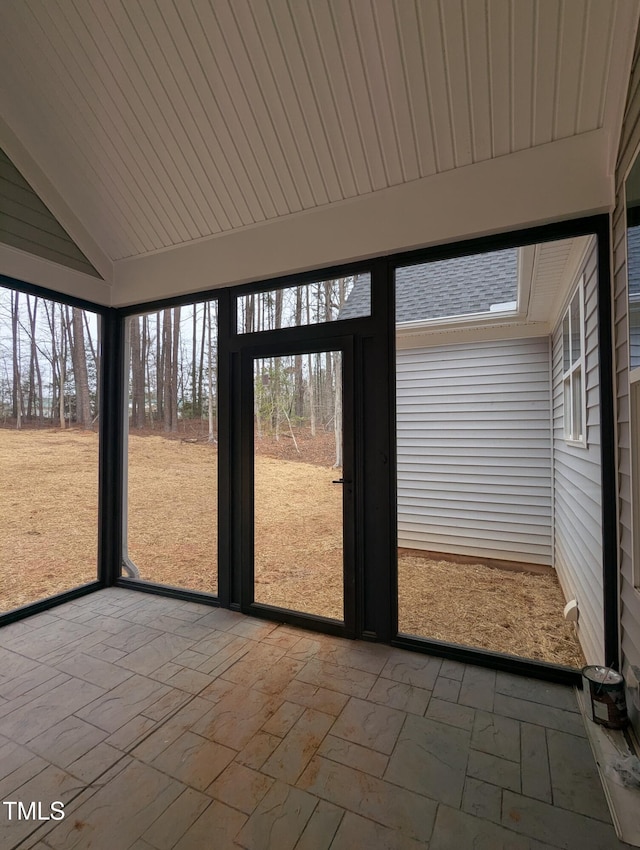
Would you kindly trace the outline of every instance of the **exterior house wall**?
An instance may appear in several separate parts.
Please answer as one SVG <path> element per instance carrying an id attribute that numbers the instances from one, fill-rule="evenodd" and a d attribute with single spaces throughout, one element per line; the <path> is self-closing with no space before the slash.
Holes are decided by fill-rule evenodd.
<path id="1" fill-rule="evenodd" d="M 619 516 L 618 533 L 620 579 L 620 634 L 622 654 L 622 670 L 628 682 L 632 682 L 631 665 L 640 665 L 640 594 L 634 585 L 633 545 L 632 530 L 631 451 L 629 380 L 629 339 L 625 193 L 624 181 L 640 145 L 640 51 L 636 48 L 619 148 L 615 179 L 616 189 L 616 201 L 612 221 L 613 284 L 614 296 L 613 312 L 614 328 L 614 358 L 617 414 L 617 456 Z M 640 714 L 630 698 L 628 703 L 635 728 L 640 730 Z"/>
<path id="2" fill-rule="evenodd" d="M 597 307 L 597 245 L 594 239 L 575 284 L 584 278 L 585 372 L 586 400 L 586 446 L 571 445 L 564 439 L 564 406 L 562 313 L 552 335 L 553 456 L 554 488 L 554 564 L 566 598 L 577 598 L 579 607 L 578 634 L 588 663 L 605 663 L 603 644 L 602 518 L 599 373 Z M 570 296 L 576 291 L 573 285 Z"/>
<path id="3" fill-rule="evenodd" d="M 397 351 L 398 526 L 399 546 L 447 553 L 514 560 L 547 565 L 552 564 L 552 507 L 549 344 L 547 337 L 445 345 Z"/>
<path id="4" fill-rule="evenodd" d="M 0 242 L 45 259 L 98 278 L 99 274 L 62 227 L 2 150 L 0 150 Z"/>

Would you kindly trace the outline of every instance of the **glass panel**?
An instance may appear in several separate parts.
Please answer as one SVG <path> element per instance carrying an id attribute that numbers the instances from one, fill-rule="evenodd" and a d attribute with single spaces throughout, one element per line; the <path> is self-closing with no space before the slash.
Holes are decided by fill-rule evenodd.
<path id="1" fill-rule="evenodd" d="M 100 333 L 100 318 L 96 314 L 36 296 L 0 287 L 0 611 L 7 611 L 97 579 Z"/>
<path id="2" fill-rule="evenodd" d="M 261 358 L 254 360 L 255 513 L 254 524 L 254 601 L 315 615 L 343 621 L 343 485 L 333 482 L 342 478 L 342 356 L 340 350 L 317 353 Z"/>
<path id="3" fill-rule="evenodd" d="M 570 325 L 569 312 L 568 310 L 563 319 L 563 372 L 567 372 L 571 365 L 571 359 L 570 342 L 571 338 L 570 333 Z"/>
<path id="4" fill-rule="evenodd" d="M 564 391 L 563 407 L 564 429 L 564 435 L 566 439 L 572 439 L 573 430 L 572 401 L 571 387 L 572 387 L 571 375 L 565 379 L 563 387 Z"/>
<path id="5" fill-rule="evenodd" d="M 564 392 L 567 432 L 571 431 L 571 381 L 564 386 L 563 362 L 570 369 L 570 320 L 553 314 L 553 305 L 563 297 L 565 263 L 577 248 L 587 247 L 582 238 L 525 246 L 510 253 L 498 252 L 397 270 L 396 280 L 396 408 L 398 578 L 398 625 L 400 633 L 580 668 L 585 663 L 574 627 L 562 617 L 566 599 L 554 567 L 553 488 L 553 441 L 562 440 Z M 498 301 L 517 297 L 519 274 L 529 294 L 520 319 L 491 309 Z M 552 347 L 547 337 L 527 336 L 526 324 L 534 318 L 550 322 Z M 453 315 L 467 315 L 463 328 L 482 328 L 482 334 L 466 334 L 444 320 Z M 522 325 L 523 336 L 509 332 L 514 325 Z M 411 281 L 407 272 L 425 275 Z M 472 312 L 483 316 L 476 326 Z"/>
<path id="6" fill-rule="evenodd" d="M 629 364 L 630 370 L 637 370 L 640 366 L 640 157 L 636 156 L 625 182 L 626 226 L 628 301 Z M 640 590 L 640 429 L 638 375 L 631 375 L 631 384 L 630 389 L 632 401 L 629 416 L 629 428 L 631 436 L 631 498 L 623 508 L 623 513 L 631 516 L 631 523 L 632 545 L 633 583 Z"/>
<path id="7" fill-rule="evenodd" d="M 237 333 L 247 333 L 328 322 L 369 316 L 371 310 L 370 273 L 361 274 L 244 295 L 237 298 Z"/>
<path id="8" fill-rule="evenodd" d="M 640 158 L 634 162 L 625 184 L 625 195 L 627 214 L 627 267 L 628 289 L 629 328 L 630 341 L 629 348 L 630 367 L 634 369 L 640 366 Z"/>
<path id="9" fill-rule="evenodd" d="M 129 360 L 128 420 L 128 485 L 123 574 L 158 583 L 211 593 L 217 591 L 217 301 L 208 301 L 131 317 L 128 322 Z"/>
<path id="10" fill-rule="evenodd" d="M 396 323 L 412 322 L 450 318 L 474 314 L 511 312 L 517 309 L 518 257 L 517 248 L 401 267 L 395 271 Z"/>
<path id="11" fill-rule="evenodd" d="M 581 328 L 580 305 L 580 287 L 573 298 L 570 306 L 571 320 L 571 363 L 572 365 L 581 357 Z"/>
<path id="12" fill-rule="evenodd" d="M 576 368 L 571 376 L 572 390 L 572 439 L 577 440 L 581 440 L 583 436 L 583 420 L 582 385 L 582 373 L 580 368 Z"/>

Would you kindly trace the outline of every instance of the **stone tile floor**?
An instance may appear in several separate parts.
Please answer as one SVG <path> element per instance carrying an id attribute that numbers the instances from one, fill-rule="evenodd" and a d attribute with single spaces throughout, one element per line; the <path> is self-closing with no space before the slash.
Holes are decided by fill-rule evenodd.
<path id="1" fill-rule="evenodd" d="M 374 644 L 347 641 L 248 618 L 226 610 L 111 588 L 0 629 L 0 848 L 123 850 L 360 850 L 572 849 L 605 850 L 628 846 L 617 841 L 572 689 Z M 53 802 L 64 803 L 64 820 L 43 819 L 56 812 Z"/>

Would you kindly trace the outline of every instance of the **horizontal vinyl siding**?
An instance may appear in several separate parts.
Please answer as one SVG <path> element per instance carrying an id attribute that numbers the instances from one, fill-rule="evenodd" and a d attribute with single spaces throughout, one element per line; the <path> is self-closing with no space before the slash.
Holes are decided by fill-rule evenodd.
<path id="1" fill-rule="evenodd" d="M 546 338 L 448 345 L 399 351 L 397 357 L 398 527 L 399 546 L 447 553 L 547 564 L 551 563 L 551 515 L 549 347 Z"/>
<path id="2" fill-rule="evenodd" d="M 614 300 L 613 305 L 615 361 L 616 407 L 618 435 L 617 440 L 618 502 L 619 507 L 618 550 L 620 573 L 620 612 L 623 673 L 628 676 L 631 665 L 640 665 L 640 594 L 634 585 L 632 530 L 631 471 L 629 401 L 629 339 L 627 302 L 628 294 L 626 252 L 626 213 L 624 197 L 624 181 L 640 143 L 640 51 L 637 47 L 631 76 L 616 168 L 616 201 L 612 225 L 613 263 L 614 276 L 613 280 Z M 632 712 L 635 729 L 640 733 L 640 717 Z M 629 708 L 633 704 L 628 700 Z"/>
<path id="3" fill-rule="evenodd" d="M 562 320 L 557 326 L 552 337 L 554 468 L 554 560 L 559 579 L 567 598 L 577 598 L 580 612 L 578 632 L 588 663 L 603 663 L 607 661 L 603 656 L 603 614 L 600 417 L 597 317 L 597 270 L 595 238 L 585 262 L 585 371 L 587 411 L 586 426 L 587 448 L 567 444 L 564 438 L 563 358 Z"/>
<path id="4" fill-rule="evenodd" d="M 78 271 L 98 277 L 98 273 L 8 158 L 0 149 L 0 242 Z"/>

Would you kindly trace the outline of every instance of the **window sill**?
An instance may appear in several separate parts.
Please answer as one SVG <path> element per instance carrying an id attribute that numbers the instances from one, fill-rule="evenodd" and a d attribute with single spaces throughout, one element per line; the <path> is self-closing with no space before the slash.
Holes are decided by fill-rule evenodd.
<path id="1" fill-rule="evenodd" d="M 580 448 L 587 449 L 587 443 L 586 439 L 584 440 L 575 440 L 569 439 L 565 437 L 564 441 L 566 445 L 576 448 Z"/>

